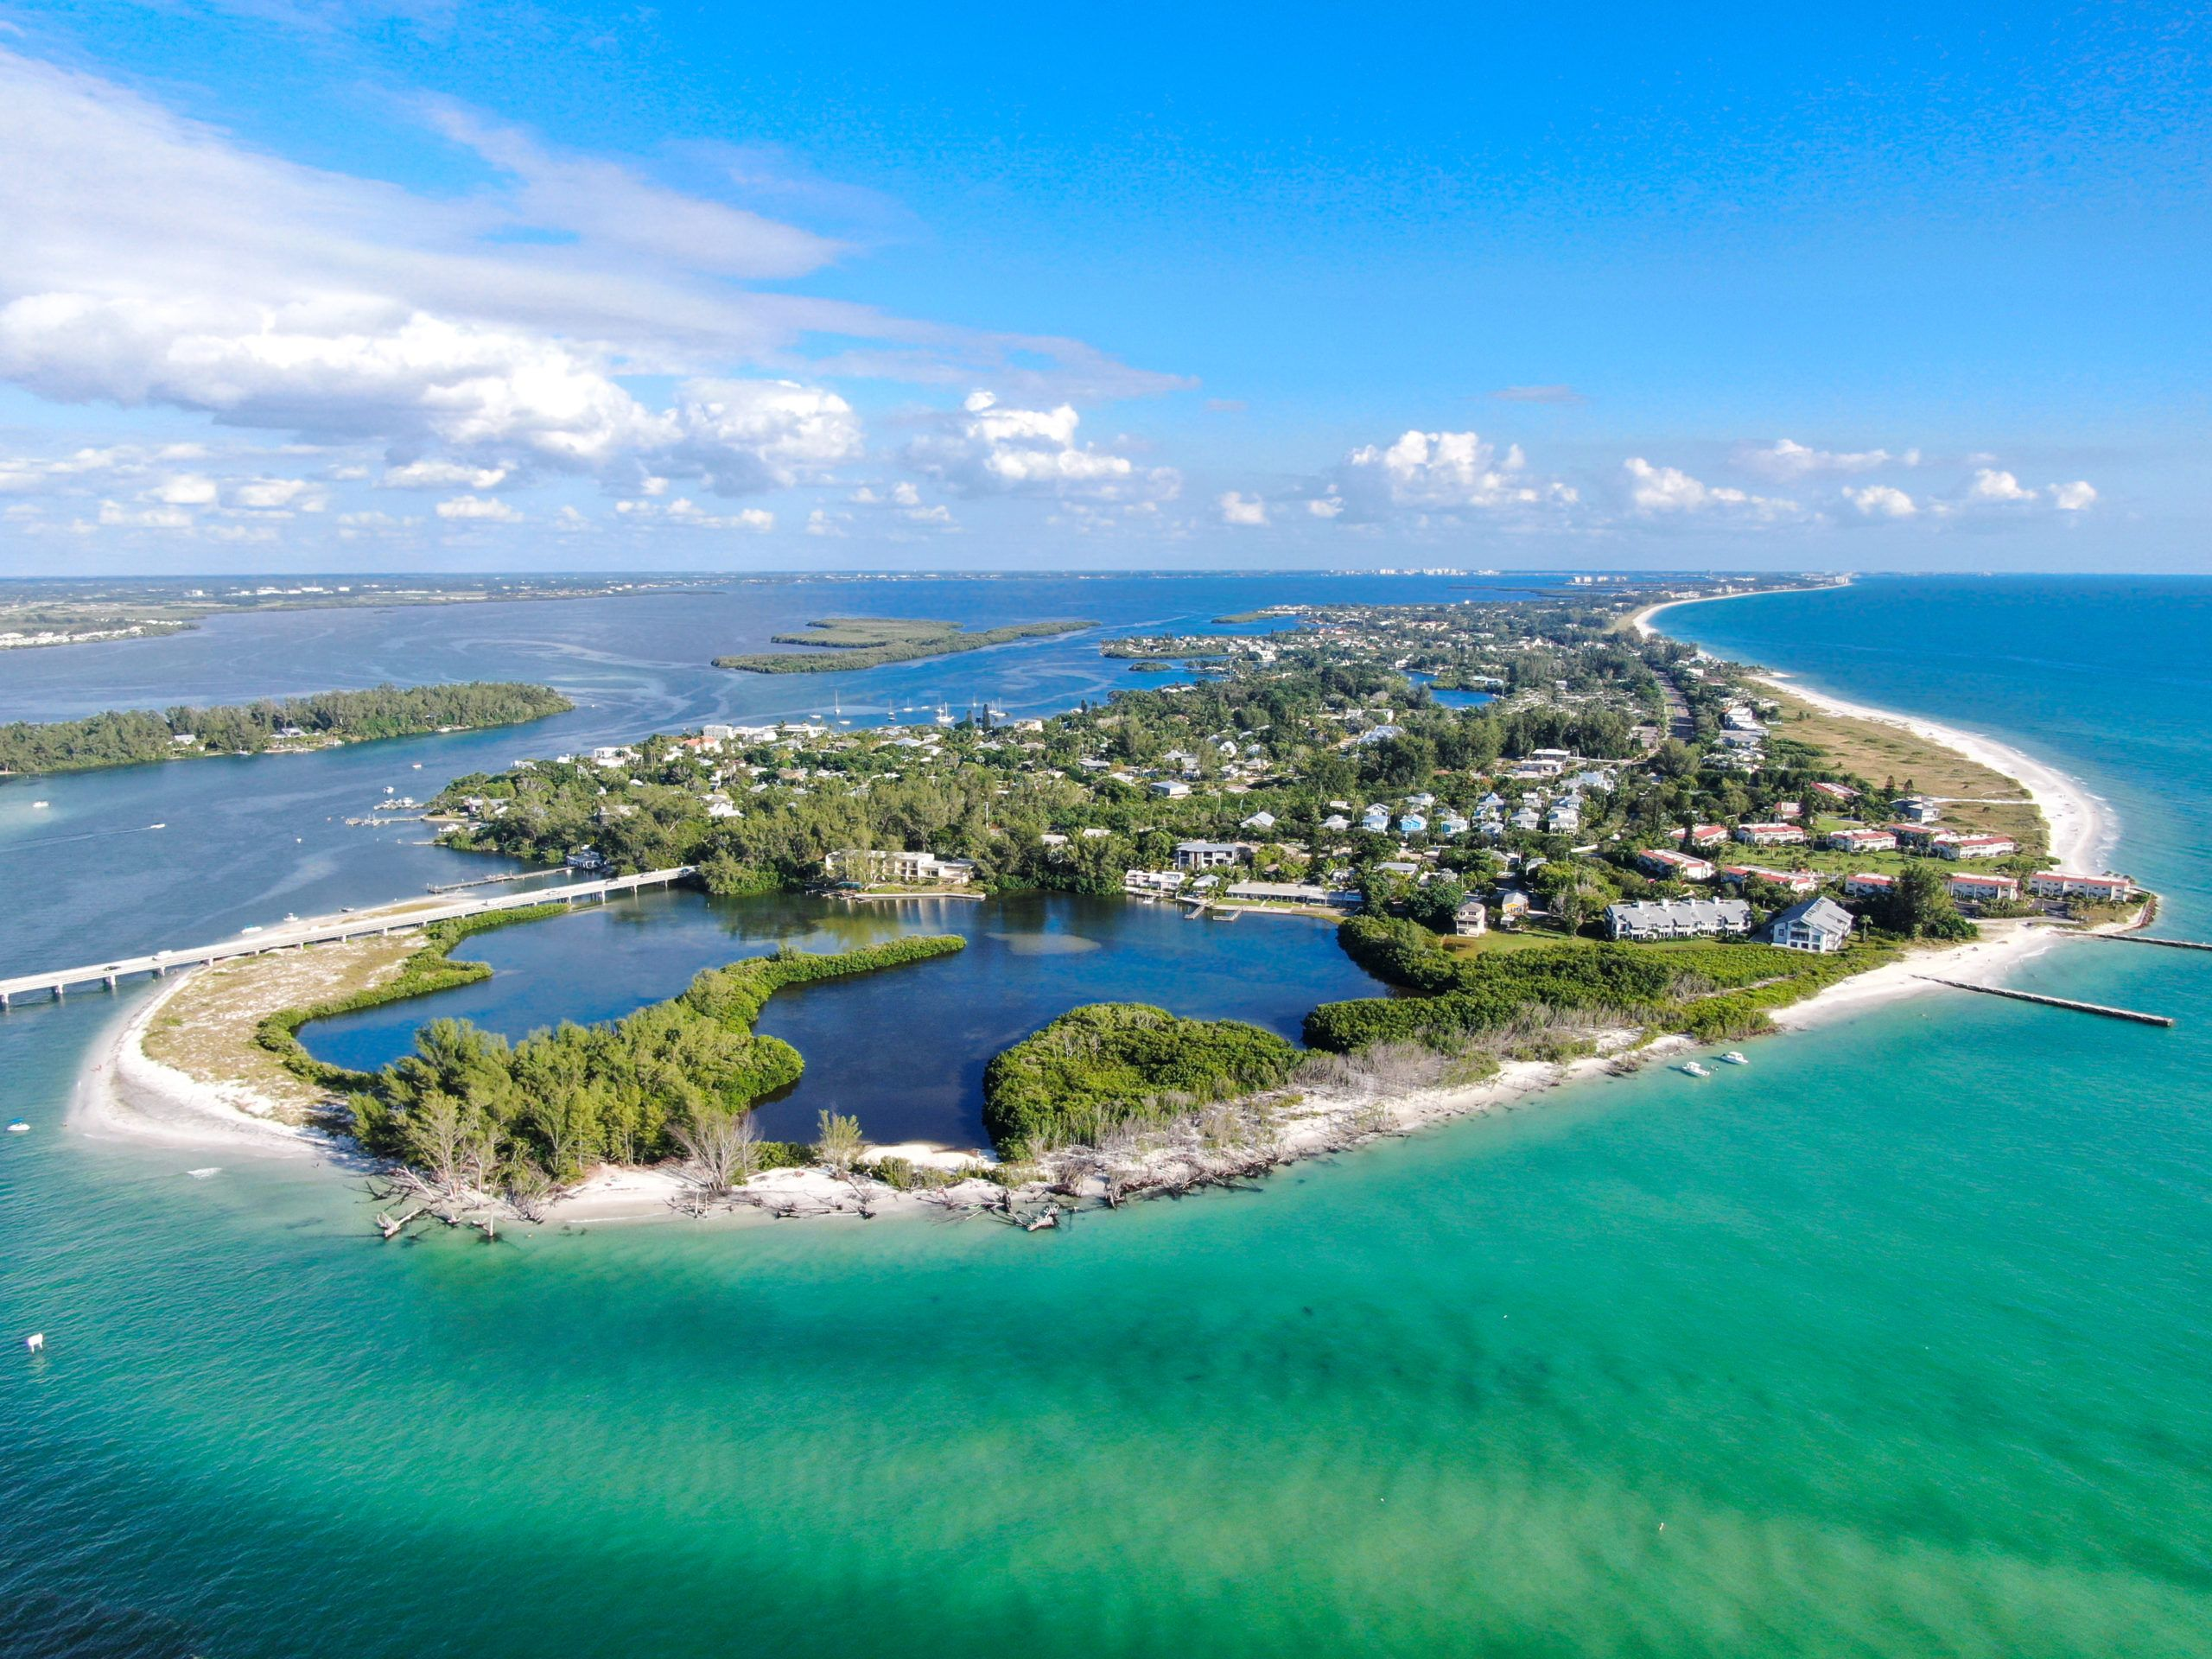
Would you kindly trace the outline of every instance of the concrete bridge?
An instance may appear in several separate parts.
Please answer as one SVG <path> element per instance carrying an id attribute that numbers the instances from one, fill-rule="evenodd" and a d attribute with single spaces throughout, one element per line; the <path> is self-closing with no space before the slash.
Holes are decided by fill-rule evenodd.
<path id="1" fill-rule="evenodd" d="M 42 995 L 60 1001 L 72 987 L 102 984 L 112 991 L 126 976 L 164 976 L 168 971 L 284 950 L 422 928 L 434 923 L 556 902 L 570 905 L 632 893 L 647 887 L 664 887 L 695 874 L 695 867 L 680 867 L 572 884 L 562 888 L 466 900 L 415 900 L 349 913 L 266 926 L 216 944 L 160 951 L 99 963 L 0 978 L 0 1009 L 8 1008 L 19 995 Z"/>

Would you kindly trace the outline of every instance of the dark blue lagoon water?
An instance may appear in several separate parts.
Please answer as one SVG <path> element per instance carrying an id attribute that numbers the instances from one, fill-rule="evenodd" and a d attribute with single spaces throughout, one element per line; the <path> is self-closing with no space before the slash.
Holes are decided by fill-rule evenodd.
<path id="1" fill-rule="evenodd" d="M 0 1091 L 36 1128 L 0 1147 L 0 1652 L 245 1656 L 979 1653 L 1052 1645 L 1116 1655 L 2191 1656 L 2212 1655 L 2212 956 L 2083 942 L 2035 960 L 2023 982 L 2175 1014 L 2166 1032 L 1941 993 L 1753 1047 L 1751 1067 L 1699 1083 L 1662 1071 L 1554 1092 L 1524 1109 L 1299 1169 L 1255 1191 L 1134 1209 L 1039 1239 L 984 1224 L 671 1224 L 378 1246 L 359 1194 L 333 1171 L 88 1140 L 62 1120 L 84 1055 L 139 993 L 24 1009 L 0 1021 Z M 1670 628 L 1855 697 L 1993 731 L 2086 778 L 2123 816 L 2116 864 L 2168 892 L 2174 931 L 2211 935 L 2212 636 L 2204 583 L 1928 582 L 1717 604 L 1670 613 Z M 385 899 L 453 868 L 456 855 L 318 824 L 393 778 L 387 756 L 360 751 L 229 773 L 217 763 L 41 785 L 79 834 L 203 811 L 178 853 L 112 858 L 10 817 L 4 955 L 211 932 L 285 908 Z M 605 958 L 680 980 L 695 956 L 762 948 L 783 925 L 681 900 L 486 937 L 508 971 L 470 993 L 488 1023 L 526 1020 L 536 940 L 603 927 Z M 1096 917 L 1003 925 L 1004 966 L 977 990 L 1009 1024 L 1046 976 L 1112 963 Z M 681 655 L 569 639 L 609 700 L 577 717 L 618 735 L 697 702 L 647 690 Z M 389 658 L 372 627 L 284 683 L 294 689 L 374 677 Z M 474 763 L 543 747 L 530 733 L 411 753 Z M 1265 602 L 1163 583 L 1158 617 Z M 1256 919 L 1221 930 L 1160 918 L 1208 950 L 1254 948 Z M 569 975 L 553 998 L 614 1013 L 607 988 Z M 795 1023 L 818 1084 L 845 1062 Z M 1014 941 L 1056 932 L 1103 941 L 1096 953 Z M 925 1089 L 964 1039 L 908 1066 Z M 402 631 L 486 623 L 394 613 Z M 1173 994 L 1214 995 L 1196 967 Z M 517 672 L 503 644 L 480 671 Z"/>
<path id="2" fill-rule="evenodd" d="M 609 1020 L 678 993 L 698 970 L 789 944 L 817 952 L 859 949 L 906 933 L 959 933 L 968 943 L 960 955 L 855 978 L 787 988 L 772 999 L 758 1028 L 791 1043 L 807 1060 L 801 1083 L 758 1112 L 764 1135 L 810 1141 L 822 1109 L 853 1114 L 879 1143 L 919 1140 L 965 1147 L 988 1144 L 981 1122 L 981 1075 L 988 1058 L 1076 1005 L 1103 1000 L 1162 1003 L 1187 1016 L 1246 1019 L 1296 1040 L 1305 1014 L 1319 1002 L 1384 991 L 1338 948 L 1332 925 L 1313 918 L 1250 915 L 1230 920 L 1190 919 L 1179 906 L 1063 894 L 858 904 L 786 896 L 715 899 L 677 891 L 479 936 L 462 952 L 494 966 L 494 978 L 424 1001 L 392 1005 L 309 1026 L 302 1034 L 313 1053 L 335 1063 L 371 1070 L 408 1051 L 416 1028 L 429 1017 L 464 1017 L 513 1039 L 558 1019 Z"/>

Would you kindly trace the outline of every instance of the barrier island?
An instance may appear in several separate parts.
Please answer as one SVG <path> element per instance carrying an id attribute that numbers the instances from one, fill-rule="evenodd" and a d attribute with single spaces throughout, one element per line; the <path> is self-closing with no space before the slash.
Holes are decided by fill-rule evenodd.
<path id="1" fill-rule="evenodd" d="M 764 674 L 816 673 L 860 671 L 890 664 L 969 652 L 1022 639 L 1066 634 L 1098 626 L 1087 620 L 1058 619 L 972 631 L 961 624 L 933 619 L 836 617 L 810 621 L 806 632 L 771 636 L 772 643 L 809 647 L 804 652 L 724 656 L 713 658 L 715 667 Z"/>
<path id="2" fill-rule="evenodd" d="M 235 705 L 110 711 L 74 721 L 0 725 L 0 772 L 72 772 L 226 754 L 303 752 L 350 743 L 526 723 L 574 709 L 572 702 L 549 686 L 526 683 L 469 682 L 404 688 L 393 685 Z"/>

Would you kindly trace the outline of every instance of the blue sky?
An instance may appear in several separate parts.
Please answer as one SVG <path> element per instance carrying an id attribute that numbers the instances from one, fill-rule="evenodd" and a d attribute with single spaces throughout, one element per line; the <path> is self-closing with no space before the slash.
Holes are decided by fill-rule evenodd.
<path id="1" fill-rule="evenodd" d="M 1580 9 L 1567 21 L 1497 7 L 1393 17 L 1356 8 L 1123 8 L 1109 13 L 338 3 L 0 3 L 0 574 L 307 569 L 1316 566 L 2184 569 L 2212 569 L 2206 460 L 2212 22 L 2185 6 Z"/>

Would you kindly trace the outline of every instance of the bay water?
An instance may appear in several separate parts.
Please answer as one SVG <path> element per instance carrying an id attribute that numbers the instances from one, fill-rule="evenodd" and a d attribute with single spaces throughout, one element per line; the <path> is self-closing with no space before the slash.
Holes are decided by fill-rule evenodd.
<path id="1" fill-rule="evenodd" d="M 1942 992 L 1769 1042 L 1702 1084 L 1662 1071 L 1551 1092 L 1520 1109 L 1294 1169 L 1256 1190 L 1137 1207 L 1038 1239 L 988 1223 L 660 1224 L 376 1244 L 365 1198 L 331 1170 L 176 1153 L 74 1135 L 62 1113 L 86 1055 L 138 993 L 20 1009 L 0 1023 L 4 1109 L 35 1122 L 0 1158 L 0 1652 L 232 1655 L 997 1653 L 1019 1645 L 1118 1654 L 2177 1655 L 2212 1653 L 2211 955 L 2082 941 L 2030 962 L 2017 983 L 2176 1015 L 2161 1031 Z M 823 693 L 701 676 L 612 601 L 384 614 L 404 650 L 359 618 L 236 618 L 190 696 L 543 667 L 591 703 L 561 728 L 39 782 L 43 813 L 0 788 L 1 957 L 12 965 L 213 937 L 281 911 L 372 901 L 487 866 L 338 821 L 390 785 L 731 711 L 733 699 Z M 1927 579 L 1730 601 L 1671 613 L 1669 631 L 1859 699 L 1991 732 L 2082 777 L 2121 817 L 2116 865 L 2169 895 L 2163 931 L 2212 937 L 2212 583 Z M 1030 974 L 1019 1021 L 1109 962 L 1111 995 L 1145 995 L 1144 951 L 1190 939 L 1154 990 L 1271 1018 L 1331 974 L 1319 925 L 1130 923 L 1050 900 L 1021 915 L 972 914 L 975 997 Z M 474 987 L 488 1024 L 599 1014 L 702 953 L 744 954 L 822 920 L 673 899 L 484 938 L 540 996 Z M 99 684 L 98 648 L 0 664 L 0 716 L 140 701 Z M 1128 586 L 1127 614 L 1201 620 L 1312 588 L 1293 578 Z M 530 952 L 565 927 L 605 927 L 625 973 L 599 988 Z M 1109 683 L 1077 646 L 1047 641 L 1033 708 Z M 881 613 L 956 614 L 985 585 L 905 586 Z M 1025 668 L 983 652 L 956 672 L 1003 702 Z M 830 1078 L 842 1020 L 789 1033 Z M 151 683 L 207 643 L 145 641 Z M 1107 583 L 1075 605 L 1026 599 L 1014 613 L 1102 615 Z M 914 1060 L 918 1088 L 956 1063 L 957 1033 Z M 318 1039 L 372 1048 L 404 1033 L 367 1027 Z M 334 630 L 304 664 L 284 629 Z M 893 1091 L 872 1060 L 836 1086 Z"/>

